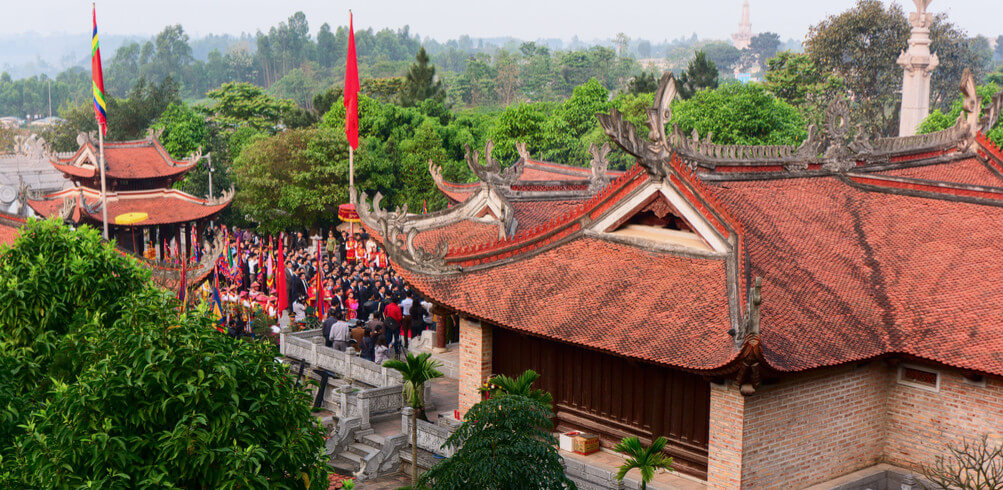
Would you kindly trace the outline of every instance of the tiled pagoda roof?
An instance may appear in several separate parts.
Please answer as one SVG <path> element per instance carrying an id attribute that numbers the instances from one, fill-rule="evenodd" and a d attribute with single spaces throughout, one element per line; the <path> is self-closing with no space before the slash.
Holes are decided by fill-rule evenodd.
<path id="1" fill-rule="evenodd" d="M 115 217 L 125 213 L 145 212 L 149 217 L 136 225 L 141 226 L 187 222 L 209 217 L 225 209 L 231 203 L 232 193 L 228 193 L 221 198 L 211 201 L 195 197 L 176 189 L 157 189 L 153 190 L 108 192 L 108 218 L 113 221 Z M 85 187 L 67 189 L 47 195 L 41 199 L 29 199 L 28 203 L 35 212 L 46 217 L 60 213 L 65 218 L 78 223 L 88 220 L 101 223 L 102 219 L 100 192 Z"/>
<path id="2" fill-rule="evenodd" d="M 364 196 L 356 204 L 365 227 L 386 243 L 392 261 L 410 283 L 436 303 L 499 326 L 623 356 L 714 376 L 735 375 L 747 394 L 766 376 L 888 356 L 928 360 L 968 371 L 1003 376 L 1003 268 L 999 267 L 999 243 L 1003 243 L 1003 154 L 980 133 L 995 123 L 995 115 L 978 120 L 978 111 L 963 116 L 953 128 L 938 134 L 870 142 L 831 131 L 810 146 L 787 150 L 676 145 L 672 133 L 657 132 L 667 125 L 672 94 L 664 79 L 652 112 L 659 114 L 652 131 L 639 131 L 614 112 L 599 119 L 615 142 L 638 159 L 638 165 L 584 199 L 568 199 L 566 190 L 522 196 L 511 189 L 512 177 L 497 167 L 481 173 L 481 188 L 461 204 L 432 216 L 414 216 L 383 211 Z M 685 220 L 698 245 L 682 245 L 640 235 L 623 235 L 618 227 L 635 212 L 653 209 L 654 202 Z M 829 122 L 844 115 L 834 103 L 828 114 Z M 654 141 L 642 140 L 639 134 L 657 134 Z"/>
<path id="3" fill-rule="evenodd" d="M 104 142 L 104 154 L 107 167 L 106 178 L 127 180 L 163 178 L 180 175 L 194 167 L 197 159 L 176 160 L 171 157 L 155 137 L 142 140 L 115 142 Z M 69 176 L 85 179 L 95 178 L 98 174 L 98 145 L 89 140 L 83 141 L 76 153 L 63 157 L 56 156 L 52 158 L 52 166 Z"/>

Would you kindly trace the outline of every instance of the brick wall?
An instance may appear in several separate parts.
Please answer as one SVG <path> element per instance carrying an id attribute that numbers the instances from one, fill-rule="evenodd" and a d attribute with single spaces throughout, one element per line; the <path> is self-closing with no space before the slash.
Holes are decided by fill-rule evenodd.
<path id="1" fill-rule="evenodd" d="M 885 462 L 899 466 L 915 468 L 922 463 L 931 464 L 936 456 L 946 454 L 945 444 L 959 442 L 962 437 L 977 438 L 986 433 L 997 438 L 1003 433 L 1003 380 L 993 377 L 986 377 L 984 386 L 977 386 L 967 382 L 956 370 L 931 368 L 939 373 L 940 381 L 939 391 L 935 392 L 912 386 L 907 386 L 896 381 L 897 369 L 891 369 L 888 397 L 888 435 L 885 450 Z"/>
<path id="2" fill-rule="evenodd" d="M 742 486 L 750 488 L 800 488 L 824 481 L 880 462 L 885 438 L 886 405 L 889 370 L 883 362 L 872 362 L 860 367 L 843 367 L 805 374 L 783 380 L 774 385 L 762 385 L 753 396 L 746 398 L 744 428 Z"/>
<path id="3" fill-rule="evenodd" d="M 745 416 L 746 398 L 739 393 L 737 386 L 730 382 L 720 385 L 711 382 L 708 449 L 708 488 L 725 489 L 738 488 L 742 478 L 743 460 L 743 423 Z"/>
<path id="4" fill-rule="evenodd" d="M 461 416 L 471 407 L 482 399 L 478 390 L 491 374 L 492 366 L 492 328 L 488 326 L 482 326 L 478 321 L 465 318 L 461 318 L 459 328 L 460 336 L 458 405 Z"/>

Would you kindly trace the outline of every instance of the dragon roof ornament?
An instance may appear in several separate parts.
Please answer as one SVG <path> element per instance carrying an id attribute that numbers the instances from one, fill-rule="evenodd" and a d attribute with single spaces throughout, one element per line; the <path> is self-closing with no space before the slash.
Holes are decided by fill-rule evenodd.
<path id="1" fill-rule="evenodd" d="M 859 125 L 851 129 L 849 121 L 849 106 L 845 100 L 837 99 L 830 103 L 826 112 L 826 121 L 821 132 L 812 124 L 807 129 L 807 138 L 799 145 L 772 145 L 768 146 L 724 145 L 712 143 L 710 133 L 702 140 L 695 134 L 686 135 L 673 123 L 671 131 L 665 131 L 671 122 L 671 104 L 677 93 L 675 81 L 670 72 L 662 77 L 651 108 L 647 109 L 648 138 L 644 139 L 632 123 L 626 121 L 616 108 L 597 116 L 606 133 L 619 146 L 639 160 L 649 173 L 658 178 L 663 178 L 666 174 L 662 162 L 667 162 L 672 154 L 677 154 L 693 169 L 715 170 L 719 166 L 737 167 L 780 166 L 788 173 L 807 172 L 811 163 L 824 172 L 843 172 L 856 166 L 857 162 L 876 164 L 889 162 L 892 156 L 956 148 L 969 149 L 974 137 L 979 112 L 977 97 L 973 98 L 974 88 L 967 74 L 963 91 L 970 107 L 966 106 L 966 118 L 960 118 L 954 126 L 934 133 L 905 137 L 875 138 Z M 982 126 L 995 122 L 1003 108 L 1003 95 L 999 95 L 982 121 Z"/>
<path id="2" fill-rule="evenodd" d="M 403 265 L 409 270 L 430 274 L 441 274 L 448 271 L 445 262 L 445 257 L 448 252 L 448 245 L 445 239 L 440 240 L 435 250 L 430 252 L 414 244 L 414 240 L 420 231 L 416 226 L 408 221 L 406 204 L 390 212 L 381 208 L 382 194 L 378 193 L 373 197 L 371 207 L 368 196 L 365 192 L 357 200 L 356 191 L 351 189 L 352 201 L 355 205 L 357 213 L 364 224 L 376 231 L 382 239 L 385 249 L 393 260 Z"/>
<path id="3" fill-rule="evenodd" d="M 489 139 L 486 143 L 484 152 L 485 156 L 485 162 L 483 165 L 479 163 L 479 152 L 471 150 L 470 145 L 464 145 L 465 149 L 465 158 L 469 168 L 481 181 L 491 185 L 497 185 L 509 187 L 517 182 L 523 173 L 525 159 L 521 160 L 508 168 L 502 169 L 500 165 L 491 155 L 494 145 L 493 141 Z"/>
<path id="4" fill-rule="evenodd" d="M 600 148 L 594 143 L 590 143 L 589 151 L 592 156 L 591 165 L 591 172 L 589 188 L 590 192 L 597 192 L 605 187 L 609 184 L 610 180 L 607 173 L 609 163 L 607 157 L 611 150 L 610 144 L 606 142 Z"/>

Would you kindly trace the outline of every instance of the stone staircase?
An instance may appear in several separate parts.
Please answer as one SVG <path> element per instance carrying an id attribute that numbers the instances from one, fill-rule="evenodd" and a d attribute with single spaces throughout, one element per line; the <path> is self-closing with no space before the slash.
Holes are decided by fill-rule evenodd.
<path id="1" fill-rule="evenodd" d="M 399 471 L 401 465 L 399 454 L 401 448 L 406 445 L 406 437 L 403 433 L 385 437 L 377 434 L 371 429 L 357 429 L 354 434 L 354 441 L 346 445 L 343 451 L 331 455 L 330 464 L 338 473 L 356 478 L 363 481 Z"/>

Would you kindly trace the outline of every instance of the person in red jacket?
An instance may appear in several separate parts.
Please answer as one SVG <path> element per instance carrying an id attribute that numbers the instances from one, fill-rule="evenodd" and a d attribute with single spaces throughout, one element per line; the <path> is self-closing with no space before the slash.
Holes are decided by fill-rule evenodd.
<path id="1" fill-rule="evenodd" d="M 395 340 L 399 339 L 402 334 L 401 331 L 401 327 L 403 316 L 402 311 L 395 298 L 395 300 L 387 304 L 383 311 L 385 319 L 389 319 L 385 322 L 387 339 L 390 343 L 392 345 Z"/>

